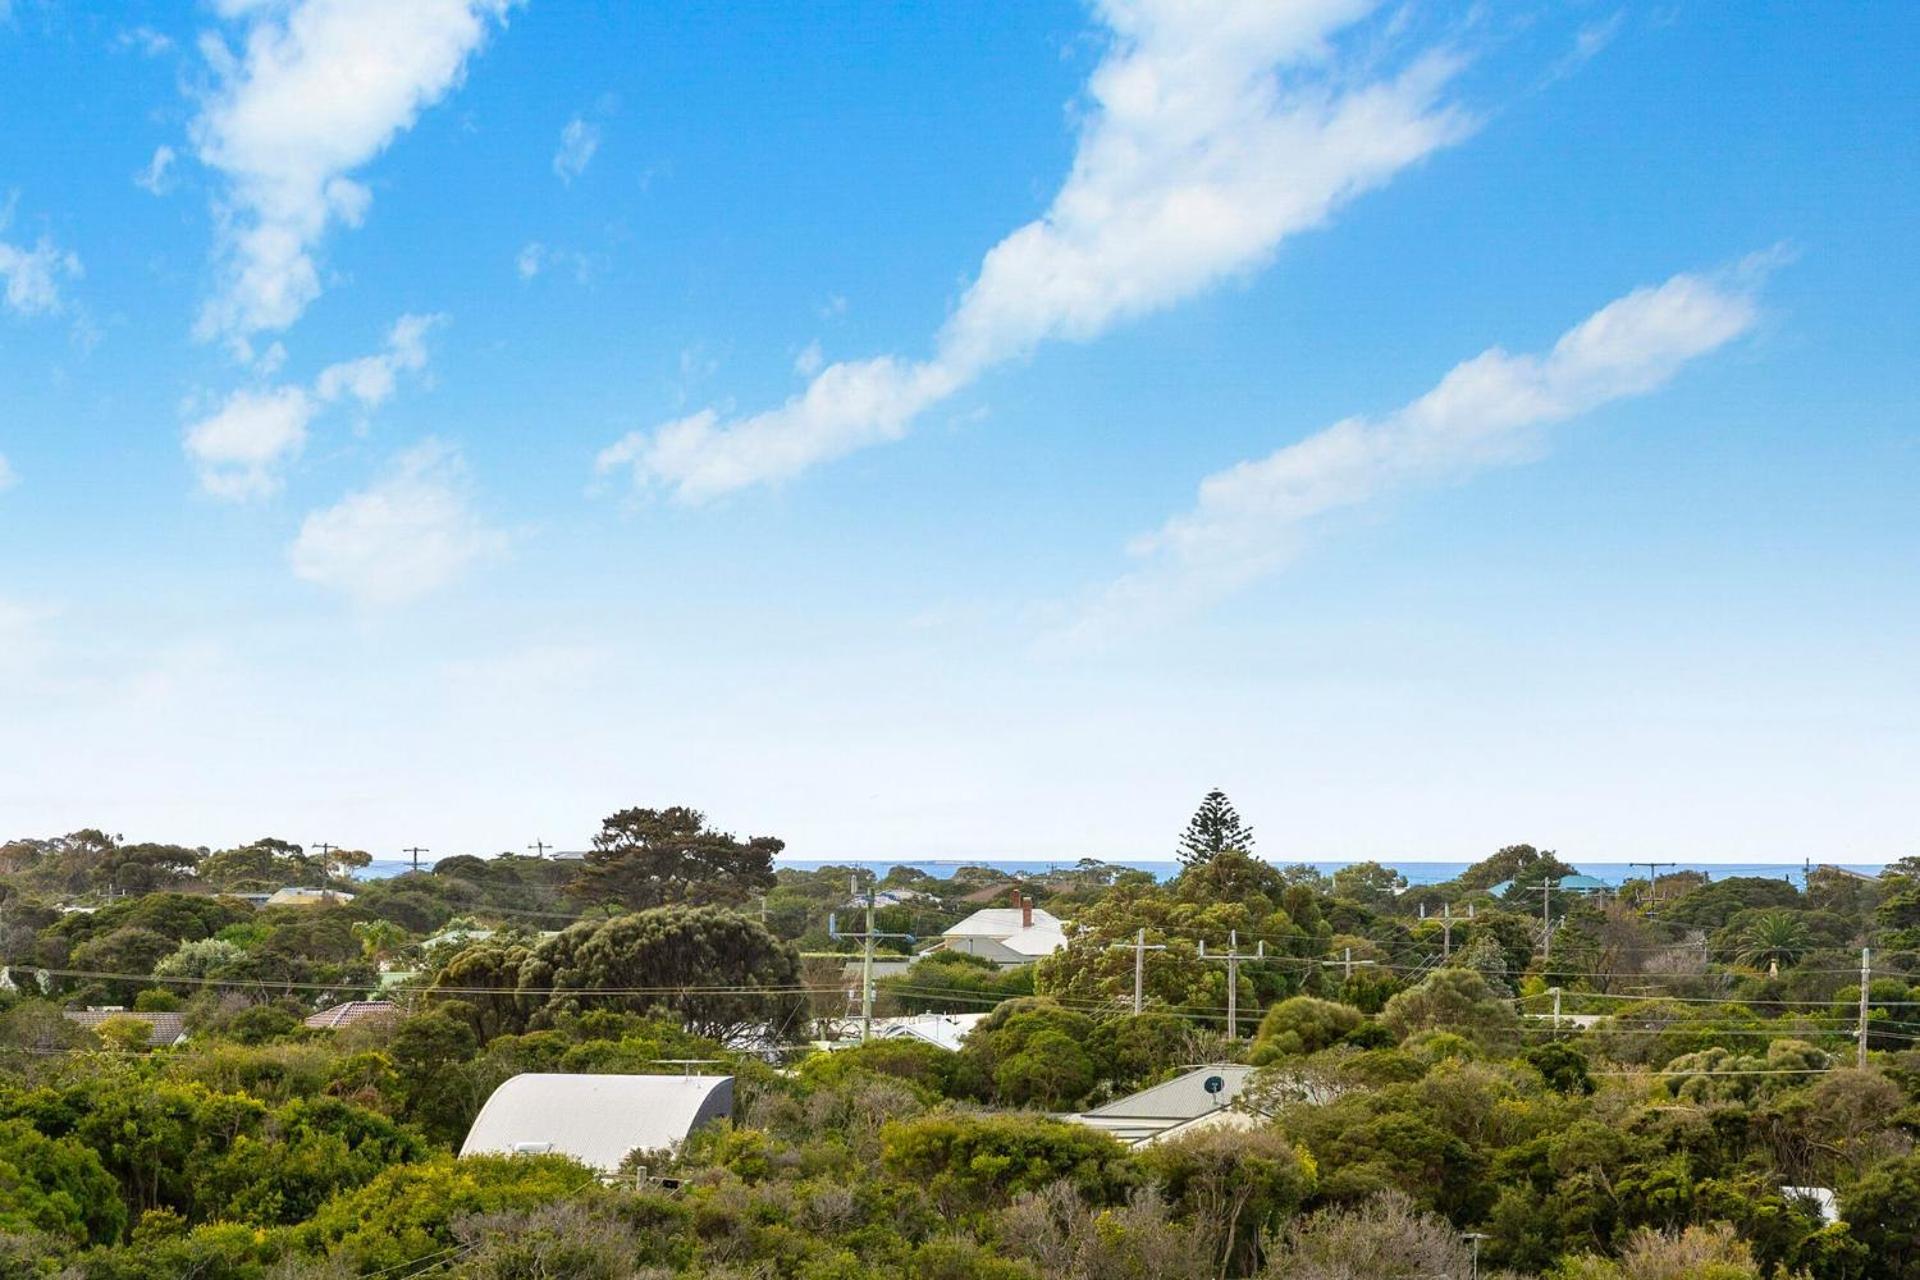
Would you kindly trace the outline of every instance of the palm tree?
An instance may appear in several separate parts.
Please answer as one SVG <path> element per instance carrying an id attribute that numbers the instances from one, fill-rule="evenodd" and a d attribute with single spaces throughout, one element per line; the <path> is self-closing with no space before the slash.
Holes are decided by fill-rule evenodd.
<path id="1" fill-rule="evenodd" d="M 1804 920 L 1792 913 L 1784 911 L 1769 911 L 1751 920 L 1739 933 L 1740 949 L 1736 957 L 1739 961 L 1757 967 L 1764 964 L 1775 975 L 1782 964 L 1790 966 L 1808 951 L 1808 930 Z"/>
<path id="2" fill-rule="evenodd" d="M 366 958 L 376 964 L 401 948 L 406 943 L 408 936 L 405 930 L 393 922 L 384 919 L 356 922 L 352 927 L 353 934 L 359 938 Z"/>

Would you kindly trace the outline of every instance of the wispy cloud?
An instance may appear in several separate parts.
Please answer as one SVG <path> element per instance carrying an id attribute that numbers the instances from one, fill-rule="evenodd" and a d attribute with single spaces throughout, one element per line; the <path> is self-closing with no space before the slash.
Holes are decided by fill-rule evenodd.
<path id="1" fill-rule="evenodd" d="M 371 191 L 351 176 L 460 82 L 468 61 L 514 0 L 292 0 L 221 0 L 222 15 L 245 23 L 238 52 L 213 35 L 201 45 L 218 81 L 190 130 L 197 157 L 227 179 L 217 205 L 223 277 L 199 319 L 200 336 L 226 338 L 244 352 L 251 335 L 290 327 L 321 292 L 321 274 L 313 255 L 331 227 L 360 225 L 371 203 Z"/>
<path id="2" fill-rule="evenodd" d="M 335 364 L 324 369 L 315 381 L 315 395 L 323 401 L 332 402 L 349 396 L 368 410 L 377 408 L 393 395 L 400 372 L 421 372 L 428 364 L 427 335 L 447 319 L 443 314 L 427 315 L 409 314 L 400 317 L 389 332 L 386 349 L 377 354 Z"/>
<path id="3" fill-rule="evenodd" d="M 1580 61 L 1589 60 L 1605 50 L 1615 39 L 1623 26 L 1626 15 L 1624 10 L 1618 10 L 1605 19 L 1585 26 L 1577 34 L 1573 56 Z"/>
<path id="4" fill-rule="evenodd" d="M 599 126 L 588 122 L 580 116 L 574 116 L 562 129 L 559 145 L 552 161 L 553 171 L 563 182 L 569 185 L 584 173 L 591 163 L 600 145 L 601 133 Z"/>
<path id="5" fill-rule="evenodd" d="M 456 449 L 431 440 L 399 457 L 379 481 L 307 516 L 289 553 L 293 571 L 299 578 L 340 593 L 364 607 L 401 605 L 432 593 L 454 581 L 473 564 L 504 552 L 507 536 L 488 527 L 473 507 L 466 470 Z"/>
<path id="6" fill-rule="evenodd" d="M 172 38 L 150 26 L 142 25 L 120 30 L 115 37 L 115 44 L 118 48 L 135 50 L 147 57 L 160 57 L 172 51 L 175 46 Z"/>
<path id="7" fill-rule="evenodd" d="M 78 254 L 59 248 L 49 236 L 42 234 L 29 246 L 0 239 L 0 300 L 14 313 L 24 316 L 59 314 L 66 308 L 61 286 L 84 275 Z M 0 235 L 6 233 L 13 220 L 16 198 L 10 196 L 0 207 Z"/>
<path id="8" fill-rule="evenodd" d="M 1352 417 L 1260 458 L 1240 463 L 1203 479 L 1195 506 L 1129 547 L 1140 565 L 1100 593 L 1067 630 L 1067 639 L 1091 640 L 1200 607 L 1279 568 L 1297 551 L 1304 528 L 1318 517 L 1426 483 L 1457 479 L 1484 468 L 1517 462 L 1536 455 L 1543 427 L 1662 387 L 1687 364 L 1750 331 L 1758 316 L 1751 271 L 1715 276 L 1684 274 L 1620 297 L 1579 323 L 1542 354 L 1513 354 L 1496 347 L 1456 366 L 1420 398 L 1381 418 Z"/>
<path id="9" fill-rule="evenodd" d="M 590 282 L 598 265 L 593 256 L 581 251 L 548 245 L 536 241 L 525 244 L 515 258 L 516 272 L 522 280 L 530 281 L 549 271 L 563 271 L 571 275 L 577 283 L 586 284 Z"/>
<path id="10" fill-rule="evenodd" d="M 825 366 L 824 354 L 820 343 L 817 339 L 812 341 L 796 355 L 794 362 L 794 371 L 804 377 L 813 377 Z"/>
<path id="11" fill-rule="evenodd" d="M 178 156 L 171 146 L 159 145 L 155 150 L 147 166 L 133 177 L 136 185 L 156 196 L 165 195 L 171 188 L 171 172 Z"/>
<path id="12" fill-rule="evenodd" d="M 327 406 L 349 400 L 366 412 L 377 408 L 393 395 L 401 372 L 421 372 L 429 363 L 425 337 L 444 320 L 445 316 L 408 314 L 395 321 L 382 352 L 327 366 L 310 387 L 287 385 L 240 389 L 228 395 L 217 409 L 191 424 L 184 434 L 183 446 L 197 473 L 203 492 L 237 502 L 271 496 L 281 488 L 283 467 L 303 451 L 312 421 Z M 277 368 L 279 360 L 269 359 L 263 369 Z"/>
<path id="13" fill-rule="evenodd" d="M 732 419 L 711 408 L 618 441 L 598 455 L 601 472 L 629 467 L 638 485 L 667 487 L 682 501 L 700 501 L 755 484 L 781 481 L 833 457 L 901 437 L 917 416 L 995 366 L 1053 340 L 1090 341 L 1117 324 L 1179 303 L 1264 264 L 1284 238 L 1323 223 L 1342 205 L 1469 132 L 1470 120 L 1440 99 L 1456 63 L 1437 51 L 1411 56 L 1387 73 L 1341 53 L 1335 39 L 1376 7 L 1367 0 L 1309 0 L 1283 5 L 1267 0 L 1102 0 L 1096 7 L 1113 40 L 1093 77 L 1072 171 L 1044 214 L 994 245 L 924 361 L 894 355 L 824 366 L 803 391 L 776 409 Z"/>
<path id="14" fill-rule="evenodd" d="M 18 474 L 4 454 L 0 454 L 0 493 L 13 487 L 19 482 Z"/>

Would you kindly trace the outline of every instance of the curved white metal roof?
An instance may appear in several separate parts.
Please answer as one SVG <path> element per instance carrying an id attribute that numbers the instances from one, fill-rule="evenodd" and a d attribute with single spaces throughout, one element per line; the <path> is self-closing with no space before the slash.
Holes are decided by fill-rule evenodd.
<path id="1" fill-rule="evenodd" d="M 564 1154 L 610 1174 L 632 1150 L 677 1147 L 695 1129 L 709 1121 L 730 1117 L 733 1098 L 733 1077 L 606 1074 L 526 1073 L 510 1078 L 493 1092 L 475 1119 L 460 1154 Z"/>

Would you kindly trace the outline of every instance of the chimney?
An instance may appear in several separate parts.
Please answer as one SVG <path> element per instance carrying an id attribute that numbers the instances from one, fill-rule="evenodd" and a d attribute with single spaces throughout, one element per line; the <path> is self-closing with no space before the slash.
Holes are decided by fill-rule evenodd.
<path id="1" fill-rule="evenodd" d="M 1022 914 L 1022 924 L 1023 928 L 1031 927 L 1033 923 L 1033 905 L 1030 899 L 1023 898 L 1020 903 Z"/>

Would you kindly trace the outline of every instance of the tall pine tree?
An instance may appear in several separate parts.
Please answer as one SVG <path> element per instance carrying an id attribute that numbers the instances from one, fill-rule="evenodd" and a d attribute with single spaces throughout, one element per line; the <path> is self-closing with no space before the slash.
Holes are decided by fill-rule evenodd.
<path id="1" fill-rule="evenodd" d="M 1251 853 L 1253 845 L 1253 830 L 1244 824 L 1224 793 L 1216 787 L 1206 795 L 1179 840 L 1178 856 L 1183 866 L 1192 867 L 1206 862 L 1225 849 Z"/>

